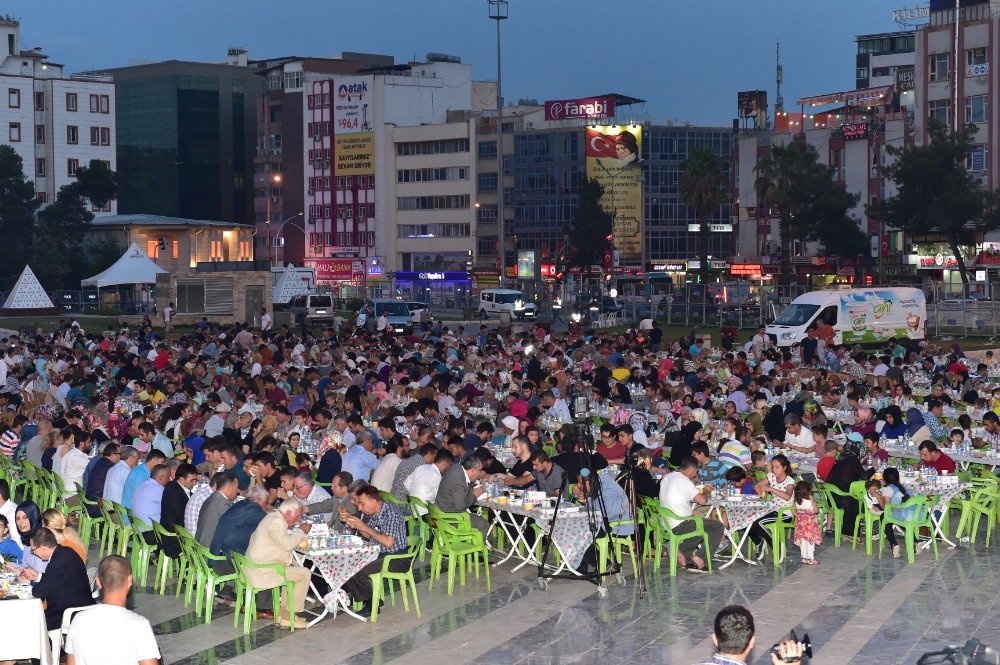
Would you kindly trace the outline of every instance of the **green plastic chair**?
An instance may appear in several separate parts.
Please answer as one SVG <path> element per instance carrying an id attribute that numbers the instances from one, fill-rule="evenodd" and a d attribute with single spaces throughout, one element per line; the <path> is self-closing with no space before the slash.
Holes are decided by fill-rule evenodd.
<path id="1" fill-rule="evenodd" d="M 409 612 L 407 582 L 413 597 L 413 602 L 416 616 L 420 618 L 420 612 L 415 582 L 413 576 L 413 562 L 423 547 L 421 539 L 417 536 L 408 536 L 408 548 L 405 553 L 383 556 L 383 566 L 380 572 L 370 574 L 373 589 L 372 602 L 371 622 L 377 622 L 380 602 L 384 596 L 383 583 L 388 587 L 392 606 L 395 606 L 395 594 L 393 582 L 398 582 L 404 610 Z M 393 572 L 389 570 L 389 562 L 409 559 L 409 566 L 405 572 Z"/>
<path id="2" fill-rule="evenodd" d="M 424 517 L 428 512 L 428 506 L 423 500 L 409 495 L 408 500 L 411 516 L 415 523 L 415 530 L 409 535 L 415 535 L 420 539 L 421 545 L 419 553 L 420 562 L 426 561 L 427 546 L 431 539 L 430 530 L 428 520 Z"/>
<path id="3" fill-rule="evenodd" d="M 913 563 L 914 559 L 917 536 L 921 528 L 928 528 L 932 534 L 931 538 L 935 559 L 938 558 L 937 538 L 934 532 L 934 525 L 931 519 L 932 502 L 926 496 L 915 496 L 900 505 L 894 506 L 883 515 L 882 522 L 890 529 L 892 525 L 899 526 L 904 530 L 905 544 L 908 562 Z M 916 507 L 913 520 L 905 521 L 891 516 L 892 510 L 903 510 L 912 507 Z M 881 558 L 883 550 L 883 545 L 886 539 L 882 537 L 879 542 L 879 557 Z"/>
<path id="4" fill-rule="evenodd" d="M 154 588 L 160 595 L 164 595 L 168 578 L 176 578 L 179 586 L 187 565 L 187 558 L 183 550 L 177 558 L 167 555 L 163 546 L 165 539 L 171 538 L 178 539 L 177 534 L 168 530 L 155 520 L 151 524 L 158 546 L 158 551 L 156 567 L 156 576 L 154 580 Z"/>
<path id="5" fill-rule="evenodd" d="M 244 634 L 249 634 L 251 622 L 256 618 L 256 592 L 270 590 L 272 594 L 272 605 L 276 618 L 280 612 L 280 599 L 281 589 L 285 589 L 288 607 L 291 631 L 295 631 L 295 611 L 293 605 L 295 582 L 287 579 L 286 566 L 278 563 L 264 564 L 257 564 L 249 562 L 244 555 L 231 551 L 232 562 L 236 572 L 234 576 L 236 589 L 236 595 L 234 619 L 234 628 L 238 627 L 240 611 L 244 612 Z M 255 587 L 250 581 L 246 573 L 249 570 L 262 570 L 270 569 L 275 571 L 285 581 L 271 588 Z"/>
<path id="6" fill-rule="evenodd" d="M 626 548 L 630 556 L 634 576 L 638 577 L 634 535 L 615 535 L 614 530 L 618 527 L 632 525 L 634 521 L 626 519 L 608 522 L 612 534 L 606 534 L 595 540 L 595 544 L 597 553 L 599 573 L 603 576 L 606 572 L 609 559 L 613 552 L 616 562 L 622 562 Z"/>
<path id="7" fill-rule="evenodd" d="M 134 516 L 132 512 L 128 511 L 131 528 L 131 564 L 134 578 L 136 585 L 143 588 L 147 586 L 149 568 L 155 549 L 154 545 L 146 541 L 144 533 L 152 530 L 152 526 L 143 520 Z"/>
<path id="8" fill-rule="evenodd" d="M 834 517 L 835 525 L 835 535 L 836 541 L 835 546 L 840 547 L 844 530 L 852 525 L 844 524 L 845 513 L 844 509 L 836 505 L 834 497 L 845 497 L 851 500 L 858 501 L 858 497 L 849 492 L 845 492 L 830 483 L 824 484 L 824 490 L 829 496 L 830 503 L 835 509 Z M 859 506 L 858 515 L 855 519 L 851 532 L 856 539 L 861 518 L 861 506 Z"/>
<path id="9" fill-rule="evenodd" d="M 227 582 L 236 580 L 236 573 L 221 575 L 212 567 L 210 562 L 218 562 L 227 560 L 225 556 L 213 555 L 209 550 L 188 534 L 184 539 L 187 544 L 187 549 L 190 560 L 190 568 L 194 570 L 195 590 L 195 611 L 197 616 L 201 617 L 203 604 L 205 609 L 205 624 L 210 623 L 214 604 L 214 598 L 217 587 L 221 587 Z M 178 534 L 186 533 L 178 530 Z"/>
<path id="10" fill-rule="evenodd" d="M 198 571 L 193 561 L 194 555 L 189 544 L 196 540 L 187 530 L 178 525 L 173 528 L 177 536 L 182 555 L 186 561 L 186 565 L 179 574 L 175 596 L 180 597 L 182 590 L 184 594 L 184 605 L 189 608 L 193 593 L 197 590 L 198 580 Z"/>
<path id="11" fill-rule="evenodd" d="M 865 549 L 868 556 L 872 556 L 873 533 L 881 533 L 883 512 L 882 514 L 873 512 L 868 500 L 863 497 L 859 500 L 862 510 L 859 514 L 860 521 L 863 521 L 865 528 Z M 857 546 L 857 538 L 855 538 L 852 544 L 852 550 L 856 550 Z"/>
<path id="12" fill-rule="evenodd" d="M 960 538 L 966 535 L 974 545 L 977 539 L 980 520 L 984 517 L 986 518 L 986 547 L 990 548 L 992 532 L 997 515 L 997 511 L 1000 506 L 1000 494 L 995 485 L 978 484 L 971 489 L 970 498 L 961 500 L 961 512 L 958 525 L 956 529 L 956 537 Z"/>
<path id="13" fill-rule="evenodd" d="M 672 577 L 676 577 L 679 548 L 684 541 L 702 538 L 706 553 L 705 559 L 710 573 L 712 570 L 712 556 L 708 536 L 704 529 L 704 523 L 703 518 L 695 516 L 681 517 L 662 505 L 656 500 L 648 496 L 642 499 L 656 520 L 655 535 L 656 539 L 655 548 L 654 570 L 659 570 L 662 558 L 662 547 L 665 540 L 669 544 L 670 572 Z M 680 521 L 691 521 L 695 523 L 695 529 L 688 533 L 678 535 L 673 532 L 668 519 L 672 519 Z"/>
<path id="14" fill-rule="evenodd" d="M 794 506 L 785 506 L 778 509 L 775 521 L 764 525 L 768 531 L 771 539 L 773 564 L 776 568 L 785 557 L 787 546 L 787 537 L 789 533 L 794 532 L 795 525 L 794 520 L 785 521 L 784 517 L 790 514 L 794 514 Z"/>
<path id="15" fill-rule="evenodd" d="M 88 499 L 84 490 L 78 487 L 77 495 L 80 501 L 79 522 L 79 534 L 84 544 L 85 548 L 89 548 L 91 540 L 94 536 L 100 537 L 100 532 L 105 522 L 103 516 L 95 517 L 91 514 L 89 508 L 92 507 L 99 509 L 99 502 Z"/>
<path id="16" fill-rule="evenodd" d="M 133 531 L 129 516 L 129 510 L 123 505 L 119 503 L 111 502 L 111 507 L 115 513 L 119 532 L 118 535 L 118 550 L 116 553 L 123 557 L 126 556 L 131 539 Z"/>
<path id="17" fill-rule="evenodd" d="M 431 559 L 431 571 L 429 588 L 433 588 L 434 581 L 440 578 L 443 559 L 448 558 L 448 595 L 453 595 L 456 567 L 459 571 L 461 586 L 465 585 L 467 567 L 471 568 L 479 580 L 479 567 L 481 555 L 487 589 L 491 590 L 488 553 L 482 533 L 471 527 L 469 513 L 443 513 L 435 504 L 428 504 L 431 531 L 434 537 Z"/>

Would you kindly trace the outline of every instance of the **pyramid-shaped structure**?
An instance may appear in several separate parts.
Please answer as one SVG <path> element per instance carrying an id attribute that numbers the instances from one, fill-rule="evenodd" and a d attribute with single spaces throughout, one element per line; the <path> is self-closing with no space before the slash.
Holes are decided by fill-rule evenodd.
<path id="1" fill-rule="evenodd" d="M 26 265 L 10 294 L 3 305 L 3 309 L 38 309 L 53 308 L 54 304 L 47 294 L 30 267 Z"/>
<path id="2" fill-rule="evenodd" d="M 275 304 L 287 304 L 293 296 L 309 294 L 309 289 L 307 283 L 293 270 L 290 264 L 279 276 L 277 284 L 274 286 L 272 299 Z"/>

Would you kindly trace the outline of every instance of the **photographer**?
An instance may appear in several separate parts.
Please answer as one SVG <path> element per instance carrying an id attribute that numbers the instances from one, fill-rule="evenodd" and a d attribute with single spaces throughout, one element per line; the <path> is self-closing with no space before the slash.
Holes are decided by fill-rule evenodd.
<path id="1" fill-rule="evenodd" d="M 698 665 L 745 665 L 755 642 L 755 629 L 753 617 L 749 610 L 739 605 L 730 605 L 725 607 L 716 615 L 712 640 L 717 648 L 711 659 Z M 788 638 L 776 646 L 777 654 L 772 649 L 771 658 L 772 664 L 799 665 L 804 651 L 804 645 Z"/>

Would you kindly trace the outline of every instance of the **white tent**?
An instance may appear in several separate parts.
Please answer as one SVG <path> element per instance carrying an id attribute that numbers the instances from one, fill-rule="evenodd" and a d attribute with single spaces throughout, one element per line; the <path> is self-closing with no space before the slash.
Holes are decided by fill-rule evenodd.
<path id="1" fill-rule="evenodd" d="M 310 291 L 307 282 L 289 265 L 279 276 L 277 282 L 274 286 L 272 300 L 274 304 L 287 304 L 294 296 L 308 294 Z"/>
<path id="2" fill-rule="evenodd" d="M 55 307 L 53 303 L 36 277 L 30 267 L 26 265 L 23 271 L 3 305 L 3 309 L 43 309 Z"/>
<path id="3" fill-rule="evenodd" d="M 95 286 L 99 289 L 110 286 L 125 284 L 155 284 L 157 275 L 169 272 L 159 266 L 146 255 L 136 243 L 132 243 L 123 256 L 110 267 L 97 275 L 81 281 L 82 287 Z"/>

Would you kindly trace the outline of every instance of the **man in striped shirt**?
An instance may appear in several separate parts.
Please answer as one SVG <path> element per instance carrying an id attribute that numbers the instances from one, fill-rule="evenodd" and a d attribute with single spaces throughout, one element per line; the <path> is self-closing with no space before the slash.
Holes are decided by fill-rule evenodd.
<path id="1" fill-rule="evenodd" d="M 22 415 L 17 415 L 13 420 L 11 428 L 7 429 L 0 437 L 0 451 L 10 458 L 14 458 L 15 454 L 21 443 L 20 434 L 24 425 L 28 421 L 26 417 Z"/>

